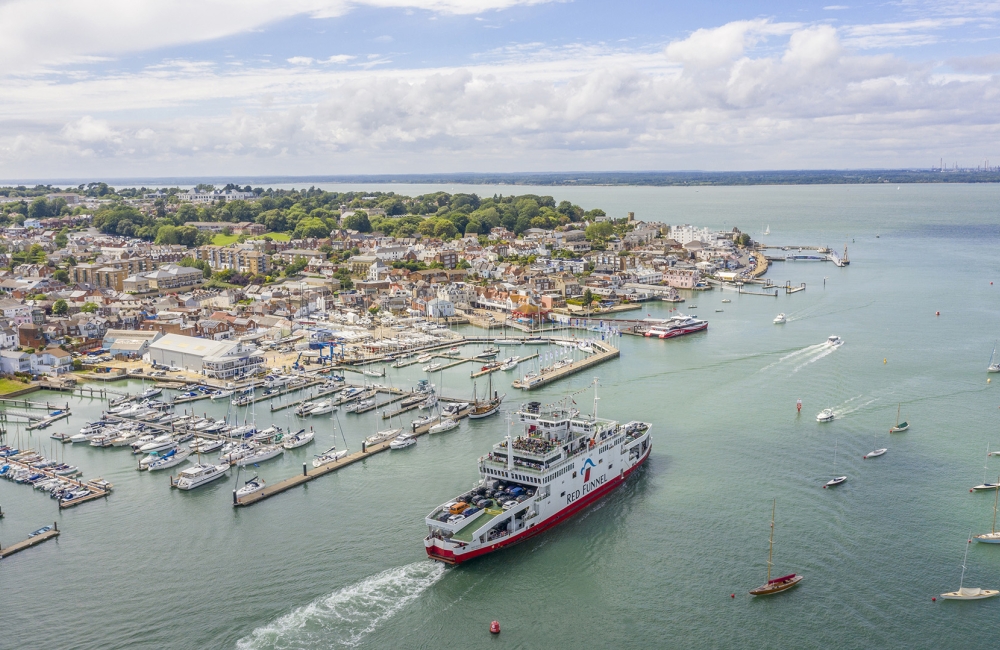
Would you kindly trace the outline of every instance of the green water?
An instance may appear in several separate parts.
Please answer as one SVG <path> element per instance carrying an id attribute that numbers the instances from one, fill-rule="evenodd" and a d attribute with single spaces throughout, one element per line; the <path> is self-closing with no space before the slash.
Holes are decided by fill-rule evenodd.
<path id="1" fill-rule="evenodd" d="M 966 535 L 990 530 L 994 495 L 967 491 L 983 479 L 986 447 L 1000 449 L 998 385 L 987 385 L 985 367 L 999 333 L 998 188 L 994 186 L 726 187 L 722 188 L 473 188 L 483 194 L 533 191 L 642 218 L 771 232 L 767 242 L 850 246 L 851 267 L 839 269 L 828 263 L 777 263 L 768 277 L 808 283 L 806 292 L 776 298 L 707 292 L 688 299 L 711 324 L 708 332 L 666 342 L 623 336 L 621 359 L 534 393 L 531 398 L 552 401 L 600 376 L 602 416 L 653 421 L 653 455 L 625 486 L 582 515 L 534 540 L 455 569 L 425 561 L 423 515 L 476 480 L 476 461 L 506 430 L 502 417 L 473 422 L 440 436 L 422 437 L 414 448 L 382 454 L 245 510 L 230 507 L 234 477 L 187 494 L 167 488 L 167 476 L 136 472 L 129 451 L 60 445 L 66 460 L 117 484 L 113 497 L 59 513 L 53 501 L 26 487 L 0 480 L 0 543 L 9 544 L 56 518 L 64 532 L 59 539 L 0 562 L 0 647 L 132 648 L 545 647 L 911 647 L 972 645 L 990 638 L 1000 601 L 932 602 L 930 597 L 958 587 Z M 777 498 L 775 572 L 805 575 L 797 590 L 768 600 L 752 600 L 745 592 L 765 579 L 771 498 Z M 964 585 L 1000 589 L 1000 548 L 972 545 Z M 329 418 L 315 443 L 260 467 L 268 481 L 291 475 L 332 440 Z M 376 428 L 374 415 L 339 414 L 351 450 Z M 100 414 L 100 402 L 74 397 L 70 430 Z M 467 366 L 444 373 L 444 392 L 472 395 Z M 423 375 L 416 366 L 388 374 L 395 386 L 408 386 Z M 888 436 L 899 403 L 910 432 Z M 830 424 L 815 423 L 815 413 L 830 406 L 839 416 Z M 825 480 L 846 473 L 849 482 L 835 490 L 820 489 Z M 846 342 L 833 352 L 818 346 L 832 333 Z M 670 305 L 651 302 L 643 311 L 663 317 Z M 861 460 L 875 446 L 890 448 L 880 459 Z M 194 408 L 221 414 L 224 406 L 200 401 Z M 31 444 L 49 450 L 48 435 L 36 433 Z M 504 626 L 499 639 L 487 634 L 493 618 Z M 507 387 L 509 408 L 525 397 Z M 778 311 L 790 316 L 786 325 L 771 324 Z M 988 473 L 1000 476 L 1000 459 L 992 459 Z M 590 392 L 575 397 L 589 411 Z M 427 188 L 391 187 L 410 194 Z"/>

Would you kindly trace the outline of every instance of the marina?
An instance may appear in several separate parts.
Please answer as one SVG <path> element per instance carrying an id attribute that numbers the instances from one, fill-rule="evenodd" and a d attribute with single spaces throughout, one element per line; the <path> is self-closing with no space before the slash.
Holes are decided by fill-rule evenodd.
<path id="1" fill-rule="evenodd" d="M 3 559 L 32 547 L 43 543 L 59 536 L 58 522 L 54 522 L 53 525 L 46 530 L 37 531 L 31 535 L 24 541 L 9 545 L 5 547 L 0 547 L 0 559 Z"/>

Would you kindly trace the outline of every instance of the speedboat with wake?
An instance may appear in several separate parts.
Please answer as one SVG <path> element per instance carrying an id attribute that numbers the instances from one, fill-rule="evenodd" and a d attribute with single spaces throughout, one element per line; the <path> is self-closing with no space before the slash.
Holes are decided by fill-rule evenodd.
<path id="1" fill-rule="evenodd" d="M 828 422 L 834 420 L 835 417 L 832 409 L 827 408 L 822 411 L 815 417 L 818 422 Z"/>

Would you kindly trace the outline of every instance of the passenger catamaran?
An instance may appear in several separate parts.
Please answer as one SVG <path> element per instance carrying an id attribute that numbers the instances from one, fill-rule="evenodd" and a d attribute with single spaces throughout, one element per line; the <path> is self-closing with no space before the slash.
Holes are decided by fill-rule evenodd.
<path id="1" fill-rule="evenodd" d="M 437 507 L 425 518 L 429 533 L 424 541 L 429 558 L 451 564 L 457 564 L 529 538 L 567 519 L 621 485 L 647 458 L 651 450 L 650 423 L 634 421 L 624 424 L 597 417 L 596 385 L 594 415 L 581 415 L 567 397 L 556 405 L 544 406 L 537 401 L 522 405 L 515 416 L 525 429 L 521 435 L 512 438 L 508 427 L 506 439 L 494 445 L 492 451 L 479 459 L 480 479 L 471 490 Z"/>

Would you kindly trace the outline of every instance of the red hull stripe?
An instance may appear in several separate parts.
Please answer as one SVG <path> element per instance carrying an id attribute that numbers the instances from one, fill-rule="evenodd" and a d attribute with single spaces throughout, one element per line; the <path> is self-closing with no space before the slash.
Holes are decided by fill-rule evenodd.
<path id="1" fill-rule="evenodd" d="M 455 554 L 451 551 L 432 546 L 426 547 L 429 558 L 452 564 L 458 564 L 522 541 L 534 536 L 563 521 L 604 496 L 623 483 L 637 469 L 645 462 L 651 451 L 651 445 L 643 458 L 626 473 L 622 477 L 613 479 L 603 486 L 586 497 L 581 499 L 543 522 L 522 532 L 491 545 L 466 553 Z"/>

